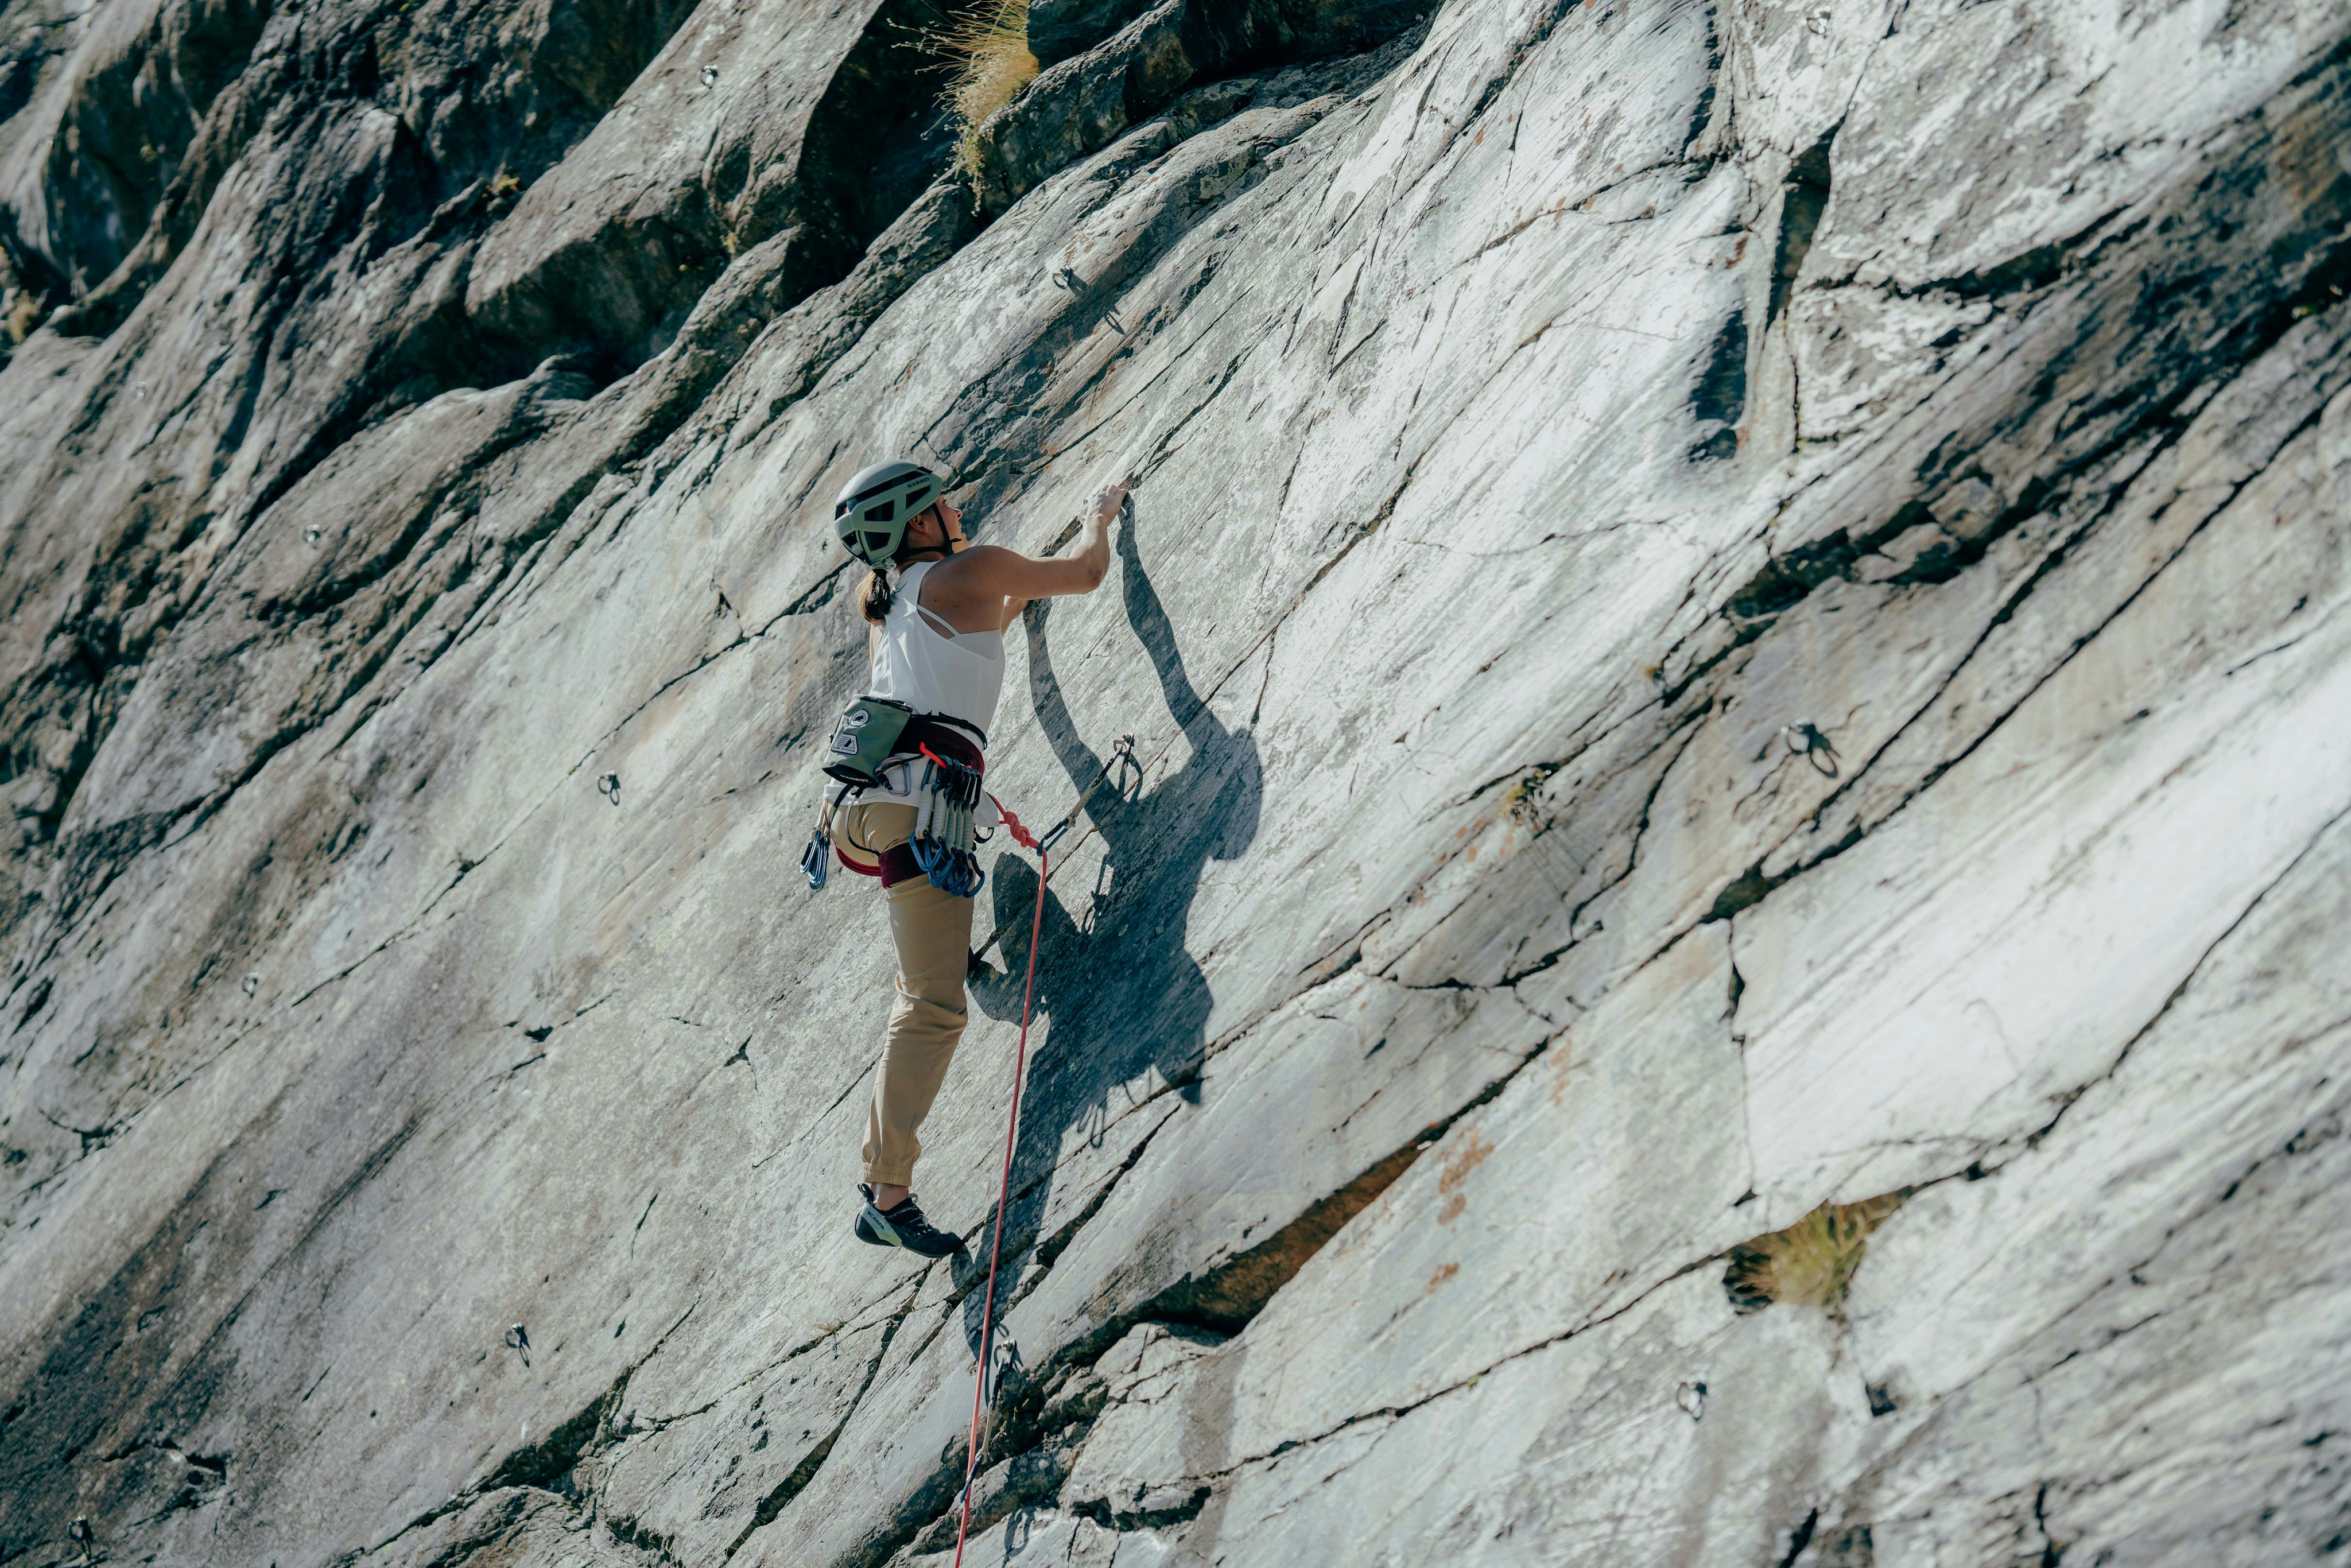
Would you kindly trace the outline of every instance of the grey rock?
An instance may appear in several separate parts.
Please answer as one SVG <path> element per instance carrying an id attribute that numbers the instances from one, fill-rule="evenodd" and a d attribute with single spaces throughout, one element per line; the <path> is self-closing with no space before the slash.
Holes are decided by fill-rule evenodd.
<path id="1" fill-rule="evenodd" d="M 924 1 L 843 9 L 789 26 L 749 26 L 726 0 L 705 0 L 574 150 L 517 196 L 511 219 L 494 226 L 476 251 L 465 287 L 465 313 L 483 330 L 528 343 L 579 342 L 632 366 L 668 345 L 707 287 L 731 274 L 737 254 L 788 304 L 841 276 L 935 174 L 943 157 L 936 117 L 904 36 L 941 19 Z M 762 256 L 757 247 L 786 235 L 792 243 Z"/>
<path id="2" fill-rule="evenodd" d="M 1256 100 L 1285 108 L 1384 74 L 1402 55 L 1374 47 L 1412 28 L 1426 13 L 1419 0 L 1357 7 L 1290 7 L 1259 5 L 1232 10 L 1184 0 L 1160 0 L 1099 44 L 1043 71 L 1010 102 L 973 131 L 973 162 L 977 198 L 985 210 L 999 214 L 1045 178 L 1074 159 L 1098 150 L 1145 118 L 1166 110 L 1166 131 L 1144 147 L 1153 152 Z M 1343 61 L 1251 76 L 1236 70 L 1273 57 L 1337 55 Z"/>
<path id="3" fill-rule="evenodd" d="M 2351 26 L 2336 5 L 1038 5 L 1039 77 L 950 159 L 912 0 L 819 14 L 721 1 L 542 6 L 17 0 L 0 12 L 0 1560 L 27 1562 L 899 1565 L 946 1560 L 974 1473 L 972 1563 L 1696 1563 L 1775 1567 L 2302 1561 L 2342 1541 L 2345 894 L 2351 861 Z M 978 1453 L 970 1452 L 987 1270 L 859 1245 L 851 1181 L 891 970 L 876 901 L 798 880 L 825 723 L 863 676 L 863 638 L 825 514 L 841 480 L 885 452 L 956 473 L 978 538 L 1044 550 L 1102 481 L 1135 480 L 1105 589 L 1028 612 L 989 751 L 991 788 L 1035 825 L 1088 800 L 1045 888 L 1029 1081 L 997 1213 L 1037 864 L 991 844 L 971 1030 L 925 1134 L 925 1208 L 1003 1260 Z"/>

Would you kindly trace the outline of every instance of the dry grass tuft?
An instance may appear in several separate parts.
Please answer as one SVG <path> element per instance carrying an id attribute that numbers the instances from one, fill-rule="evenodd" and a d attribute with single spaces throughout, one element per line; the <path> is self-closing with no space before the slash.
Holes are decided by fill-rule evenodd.
<path id="1" fill-rule="evenodd" d="M 37 293 L 28 289 L 16 289 L 0 295 L 0 301 L 5 302 L 5 330 L 10 346 L 20 345 L 36 331 L 47 315 L 44 299 Z"/>
<path id="2" fill-rule="evenodd" d="M 1731 1249 L 1723 1282 L 1734 1309 L 1742 1313 L 1757 1312 L 1775 1302 L 1810 1302 L 1835 1314 L 1865 1252 L 1867 1236 L 1905 1203 L 1912 1189 L 1906 1188 L 1852 1204 L 1824 1203 L 1782 1230 L 1760 1236 Z"/>
<path id="3" fill-rule="evenodd" d="M 20 345 L 41 325 L 48 314 L 48 300 L 42 291 L 26 286 L 5 250 L 0 250 L 0 330 L 5 330 L 9 347 Z"/>
<path id="4" fill-rule="evenodd" d="M 946 59 L 950 75 L 943 96 L 957 131 L 956 162 L 967 173 L 978 174 L 979 152 L 976 129 L 1007 103 L 1040 71 L 1039 62 L 1027 45 L 1028 0 L 980 0 L 977 8 L 924 37 L 925 46 Z"/>

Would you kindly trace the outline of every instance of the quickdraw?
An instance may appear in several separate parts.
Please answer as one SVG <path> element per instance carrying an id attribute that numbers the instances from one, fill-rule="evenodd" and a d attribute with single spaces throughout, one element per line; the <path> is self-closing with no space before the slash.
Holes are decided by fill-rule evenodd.
<path id="1" fill-rule="evenodd" d="M 827 885 L 831 848 L 830 835 L 833 806 L 829 800 L 820 812 L 818 822 L 800 857 L 800 865 L 809 886 L 813 891 L 820 891 Z"/>
<path id="2" fill-rule="evenodd" d="M 926 743 L 918 748 L 927 763 L 917 792 L 920 800 L 910 845 L 916 862 L 934 886 L 956 897 L 975 897 L 985 883 L 985 873 L 977 860 L 975 817 L 981 793 L 982 770 L 939 756 Z"/>

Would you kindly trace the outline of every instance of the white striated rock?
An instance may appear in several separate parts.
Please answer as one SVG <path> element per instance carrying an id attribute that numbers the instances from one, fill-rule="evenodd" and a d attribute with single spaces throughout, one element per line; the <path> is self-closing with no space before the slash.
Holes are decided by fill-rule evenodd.
<path id="1" fill-rule="evenodd" d="M 0 771 L 14 829 L 0 883 L 0 1560 L 324 1564 L 901 1564 L 946 1561 L 970 1461 L 976 1563 L 1576 1563 L 1900 1568 L 2299 1562 L 2342 1542 L 2344 929 L 2351 789 L 2351 57 L 2339 5 L 1451 1 L 1440 6 L 1046 7 L 1051 68 L 948 162 L 910 2 L 831 12 L 616 0 L 573 7 L 16 1 L 1 12 Z M 983 1452 L 967 1455 L 985 1272 L 858 1246 L 850 1184 L 892 973 L 882 909 L 863 886 L 802 887 L 818 736 L 862 677 L 862 633 L 825 509 L 841 479 L 885 453 L 955 472 L 979 538 L 1045 550 L 1102 481 L 1135 480 L 1106 587 L 1024 620 L 989 753 L 991 786 L 1034 826 L 1090 798 L 1048 887 Z M 1037 872 L 992 844 L 971 1029 L 923 1138 L 925 1207 L 987 1249 Z"/>

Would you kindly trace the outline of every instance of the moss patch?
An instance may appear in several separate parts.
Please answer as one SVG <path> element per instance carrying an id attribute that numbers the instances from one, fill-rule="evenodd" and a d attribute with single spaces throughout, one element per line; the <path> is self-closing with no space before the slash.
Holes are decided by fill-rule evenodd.
<path id="1" fill-rule="evenodd" d="M 1905 1203 L 1914 1189 L 1907 1187 L 1850 1204 L 1824 1203 L 1783 1229 L 1759 1236 L 1730 1249 L 1723 1288 L 1736 1312 L 1749 1314 L 1778 1302 L 1815 1304 L 1834 1315 L 1839 1312 L 1853 1277 L 1865 1253 L 1867 1237 Z"/>

